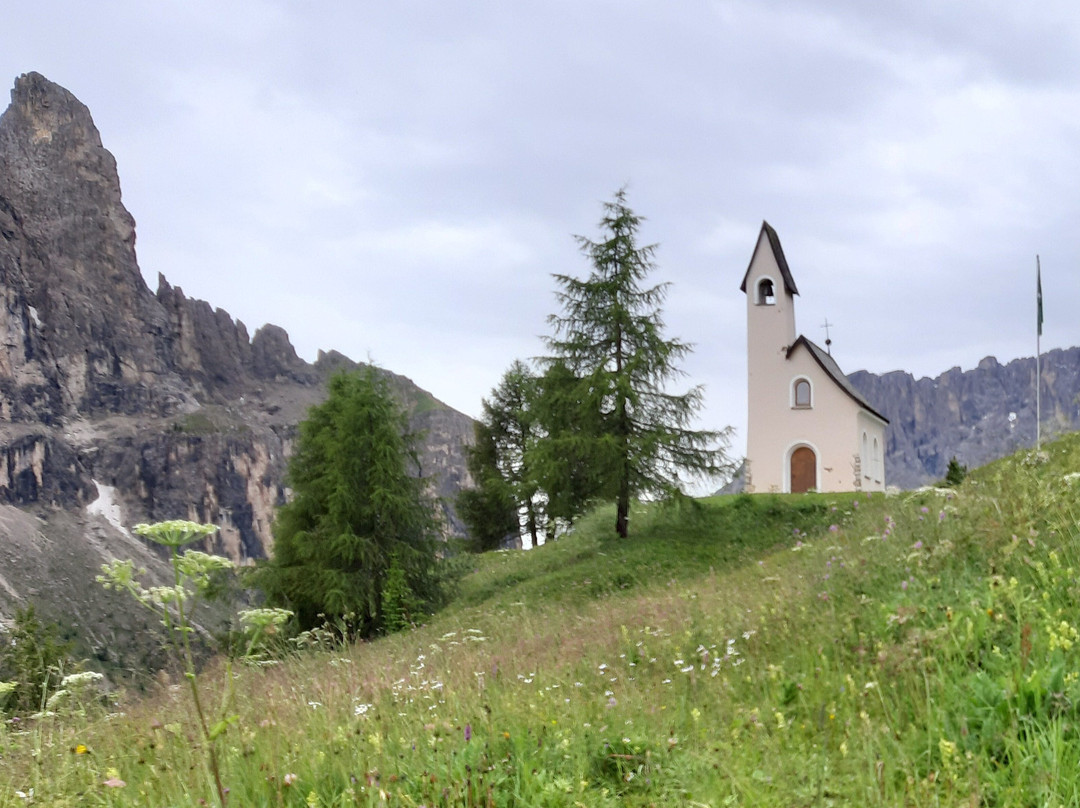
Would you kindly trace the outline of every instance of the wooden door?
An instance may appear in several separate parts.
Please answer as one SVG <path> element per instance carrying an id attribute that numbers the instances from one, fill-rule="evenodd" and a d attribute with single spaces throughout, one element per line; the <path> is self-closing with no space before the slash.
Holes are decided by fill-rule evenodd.
<path id="1" fill-rule="evenodd" d="M 817 488 L 816 471 L 816 456 L 813 450 L 805 446 L 800 446 L 794 450 L 791 456 L 790 466 L 791 493 L 802 493 Z"/>

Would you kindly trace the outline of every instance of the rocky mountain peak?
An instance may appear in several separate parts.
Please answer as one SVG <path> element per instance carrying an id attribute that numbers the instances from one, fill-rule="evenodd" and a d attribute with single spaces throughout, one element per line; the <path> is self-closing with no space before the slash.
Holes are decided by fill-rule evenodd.
<path id="1" fill-rule="evenodd" d="M 0 173 L 5 174 L 4 190 L 9 202 L 18 210 L 28 234 L 47 248 L 58 269 L 64 270 L 64 282 L 81 279 L 90 290 L 103 291 L 104 282 L 119 288 L 116 293 L 132 299 L 146 294 L 134 254 L 135 232 L 134 220 L 122 204 L 119 178 L 114 158 L 102 145 L 101 137 L 86 106 L 65 89 L 32 72 L 19 77 L 11 94 L 12 103 L 0 119 Z M 74 231 L 88 237 L 87 221 L 93 221 L 96 232 L 90 249 L 74 247 L 69 240 Z M 80 267 L 78 259 L 93 258 Z"/>
<path id="2" fill-rule="evenodd" d="M 0 279 L 4 304 L 0 309 L 0 372 L 22 383 L 20 396 L 8 386 L 0 406 L 15 420 L 40 420 L 43 412 L 60 419 L 81 412 L 128 412 L 170 409 L 185 398 L 176 379 L 169 377 L 165 337 L 168 321 L 144 283 L 135 256 L 135 222 L 122 203 L 115 161 L 103 145 L 88 109 L 69 92 L 34 72 L 17 79 L 10 106 L 0 118 Z"/>
<path id="3" fill-rule="evenodd" d="M 160 275 L 156 295 L 146 286 L 135 256 L 135 222 L 122 203 L 116 162 L 104 146 L 88 109 L 65 89 L 32 72 L 17 79 L 11 105 L 0 119 L 0 284 L 7 293 L 7 305 L 0 312 L 0 353 L 0 390 L 5 369 L 36 385 L 21 384 L 19 394 L 0 405 L 15 420 L 40 420 L 43 411 L 58 420 L 92 414 L 135 414 L 152 412 L 164 416 L 194 408 L 203 399 L 220 403 L 236 397 L 252 382 L 282 378 L 313 384 L 317 378 L 296 354 L 283 328 L 264 326 L 252 341 L 244 324 L 206 302 L 190 299 Z"/>
<path id="4" fill-rule="evenodd" d="M 101 139 L 88 108 L 67 90 L 34 71 L 18 77 L 11 93 L 11 103 L 5 115 L 4 134 L 9 140 L 5 143 L 4 158 L 32 164 L 42 170 L 39 178 L 44 180 L 61 161 L 86 169 L 85 180 L 100 187 L 106 196 L 115 196 L 111 201 L 119 202 L 118 184 L 115 163 L 110 154 L 103 149 Z M 39 197 L 40 202 L 57 201 Z"/>
<path id="5" fill-rule="evenodd" d="M 209 549 L 245 561 L 271 553 L 274 509 L 285 500 L 284 474 L 298 424 L 323 397 L 330 372 L 356 365 L 341 354 L 312 366 L 297 355 L 284 328 L 266 324 L 253 333 L 224 310 L 190 297 L 159 275 L 156 294 L 146 286 L 135 255 L 135 221 L 123 205 L 116 163 L 104 146 L 88 109 L 71 93 L 34 72 L 17 79 L 10 105 L 0 118 L 0 557 L 19 557 L 20 578 L 0 578 L 0 622 L 50 580 L 91 580 L 96 569 L 84 559 L 126 557 L 139 541 L 124 530 L 135 523 L 182 518 L 221 526 Z M 407 379 L 390 374 L 394 391 L 413 414 L 414 428 L 427 434 L 420 463 L 438 493 L 448 503 L 466 479 L 463 449 L 472 436 L 472 419 L 445 406 Z M 58 549 L 40 538 L 54 529 L 67 545 L 85 539 L 86 547 Z M 5 525 L 30 525 L 41 534 L 19 536 Z M 444 510 L 450 532 L 461 532 L 452 510 Z"/>

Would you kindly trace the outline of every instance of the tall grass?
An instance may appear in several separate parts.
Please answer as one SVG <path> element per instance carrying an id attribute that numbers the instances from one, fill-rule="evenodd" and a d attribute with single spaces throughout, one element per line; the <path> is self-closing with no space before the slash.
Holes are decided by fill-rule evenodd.
<path id="1" fill-rule="evenodd" d="M 1080 440 L 1071 436 L 1049 447 L 1043 457 L 1024 453 L 979 470 L 961 487 L 886 496 L 735 497 L 639 509 L 630 540 L 608 539 L 609 513 L 594 513 L 565 538 L 530 552 L 478 556 L 455 604 L 419 629 L 365 644 L 294 652 L 278 665 L 233 669 L 238 719 L 219 746 L 229 805 L 333 806 L 902 805 L 1080 805 L 1080 649 L 1078 516 Z M 161 682 L 154 696 L 111 708 L 86 707 L 6 724 L 0 731 L 0 805 L 188 805 L 212 802 L 189 696 L 176 683 Z M 224 667 L 204 675 L 204 687 L 223 691 Z"/>

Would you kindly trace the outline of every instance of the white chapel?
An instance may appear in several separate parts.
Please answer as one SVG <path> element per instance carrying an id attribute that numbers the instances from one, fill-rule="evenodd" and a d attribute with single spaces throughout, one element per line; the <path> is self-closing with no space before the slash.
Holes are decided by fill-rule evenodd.
<path id="1" fill-rule="evenodd" d="M 794 296 L 799 294 L 775 230 L 764 221 L 741 287 L 747 298 L 748 370 L 748 421 L 745 490 L 749 492 L 801 492 L 882 491 L 885 487 L 884 451 L 887 420 L 854 389 L 829 352 L 795 331 Z"/>

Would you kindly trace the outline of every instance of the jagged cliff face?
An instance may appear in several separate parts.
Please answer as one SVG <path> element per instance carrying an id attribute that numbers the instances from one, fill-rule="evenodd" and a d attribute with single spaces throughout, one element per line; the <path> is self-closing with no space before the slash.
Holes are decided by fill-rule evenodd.
<path id="1" fill-rule="evenodd" d="M 190 400 L 177 376 L 169 372 L 169 318 L 146 288 L 136 262 L 134 221 L 121 202 L 115 161 L 104 148 L 87 108 L 66 91 L 33 73 L 19 79 L 0 123 L 0 275 L 4 305 L 0 311 L 0 416 L 13 421 L 56 423 L 79 414 L 166 412 Z"/>
<path id="2" fill-rule="evenodd" d="M 943 479 L 950 457 L 956 456 L 961 463 L 974 467 L 1036 443 L 1035 396 L 1036 358 L 1020 358 L 1002 366 L 994 357 L 986 357 L 975 368 L 965 372 L 956 367 L 935 378 L 916 378 L 900 370 L 882 375 L 859 371 L 848 376 L 853 385 L 891 421 L 886 433 L 886 474 L 888 484 L 908 488 Z M 1080 348 L 1050 351 L 1042 357 L 1041 408 L 1044 437 L 1060 431 L 1080 429 Z"/>
<path id="3" fill-rule="evenodd" d="M 205 302 L 190 299 L 160 276 L 156 295 L 146 286 L 136 260 L 134 220 L 123 205 L 115 162 L 103 145 L 87 108 L 65 90 L 33 72 L 17 79 L 10 106 L 0 119 L 0 503 L 54 522 L 60 512 L 81 523 L 95 559 L 129 555 L 126 541 L 114 526 L 182 517 L 222 526 L 216 549 L 238 560 L 265 557 L 272 549 L 271 526 L 275 507 L 285 499 L 284 473 L 296 427 L 310 406 L 323 400 L 326 380 L 333 369 L 354 364 L 333 351 L 312 365 L 298 358 L 284 330 L 267 324 L 250 337 L 245 325 Z M 428 434 L 420 463 L 441 496 L 451 498 L 465 481 L 464 447 L 473 434 L 471 419 L 445 406 L 404 378 L 390 375 L 394 389 L 413 412 L 413 426 Z M 19 537 L 25 569 L 5 569 L 0 587 L 0 618 L 26 603 L 47 559 L 26 550 L 35 543 Z M 109 520 L 89 515 L 104 485 L 110 490 Z M 0 530 L 0 557 L 11 556 L 18 529 Z M 461 532 L 452 510 L 445 509 L 450 532 Z M 65 522 L 64 541 L 74 541 L 79 530 Z M 94 565 L 70 575 L 93 576 Z"/>

